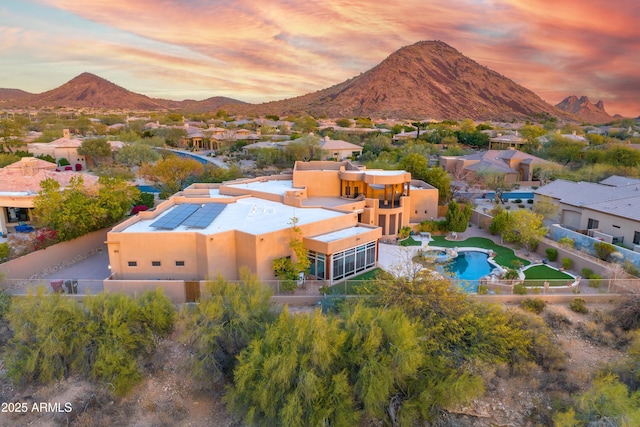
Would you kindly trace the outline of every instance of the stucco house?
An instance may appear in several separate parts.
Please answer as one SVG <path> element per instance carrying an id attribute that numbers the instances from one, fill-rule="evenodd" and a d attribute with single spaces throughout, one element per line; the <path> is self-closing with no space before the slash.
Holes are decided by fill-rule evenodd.
<path id="1" fill-rule="evenodd" d="M 440 165 L 449 173 L 455 174 L 462 170 L 466 171 L 472 174 L 479 175 L 487 173 L 492 173 L 504 175 L 506 183 L 514 184 L 533 181 L 533 174 L 535 165 L 553 164 L 550 162 L 535 156 L 516 150 L 487 150 L 489 151 L 479 152 L 464 156 L 440 156 Z"/>
<path id="2" fill-rule="evenodd" d="M 31 224 L 35 197 L 41 189 L 40 182 L 48 178 L 56 180 L 62 188 L 67 187 L 73 177 L 82 176 L 84 181 L 85 185 L 93 185 L 97 183 L 97 177 L 79 172 L 69 171 L 56 171 L 56 164 L 32 157 L 24 157 L 19 161 L 0 169 L 0 231 L 4 236 L 9 232 L 14 232 L 16 227 L 22 223 Z"/>
<path id="3" fill-rule="evenodd" d="M 83 141 L 75 138 L 71 138 L 69 129 L 63 129 L 63 137 L 48 143 L 29 143 L 27 146 L 27 150 L 35 156 L 49 155 L 55 158 L 58 163 L 62 158 L 66 159 L 74 170 L 82 170 L 86 169 L 86 159 L 84 155 L 78 154 L 78 150 L 81 146 Z"/>
<path id="4" fill-rule="evenodd" d="M 238 279 L 240 267 L 247 267 L 263 280 L 274 279 L 273 260 L 291 255 L 292 222 L 295 217 L 311 262 L 310 278 L 333 283 L 347 279 L 375 267 L 377 262 L 378 239 L 394 238 L 401 227 L 437 216 L 438 190 L 422 181 L 412 180 L 410 174 L 404 171 L 367 170 L 348 162 L 316 161 L 296 163 L 292 173 L 251 179 L 242 179 L 221 184 L 194 184 L 162 203 L 153 211 L 142 212 L 114 227 L 106 236 L 112 275 L 105 283 L 107 287 L 119 286 L 123 289 L 139 284 L 141 280 L 176 280 L 188 289 L 199 281 L 222 275 L 228 279 Z"/>
<path id="5" fill-rule="evenodd" d="M 580 231 L 593 237 L 600 238 L 611 243 L 620 243 L 630 247 L 640 244 L 640 179 L 612 176 L 598 183 L 556 180 L 534 191 L 534 201 L 544 200 L 551 201 L 558 206 L 558 215 L 557 220 L 563 227 Z"/>
<path id="6" fill-rule="evenodd" d="M 332 140 L 329 136 L 325 136 L 320 142 L 320 144 L 322 151 L 323 160 L 333 160 L 342 161 L 350 158 L 354 159 L 358 157 L 362 154 L 363 147 L 341 140 Z"/>

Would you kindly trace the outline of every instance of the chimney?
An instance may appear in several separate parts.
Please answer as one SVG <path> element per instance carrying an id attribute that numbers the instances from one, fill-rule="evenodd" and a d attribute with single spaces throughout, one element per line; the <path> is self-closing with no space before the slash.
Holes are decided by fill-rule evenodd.
<path id="1" fill-rule="evenodd" d="M 68 129 L 63 129 L 63 138 L 68 139 L 70 139 L 70 130 Z"/>

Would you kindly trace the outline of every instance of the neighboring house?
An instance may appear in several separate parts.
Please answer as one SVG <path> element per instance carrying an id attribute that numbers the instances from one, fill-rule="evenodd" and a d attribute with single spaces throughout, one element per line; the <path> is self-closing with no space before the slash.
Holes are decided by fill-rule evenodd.
<path id="1" fill-rule="evenodd" d="M 440 165 L 448 172 L 452 174 L 457 174 L 462 170 L 478 176 L 489 173 L 501 174 L 505 176 L 505 182 L 510 184 L 523 183 L 531 183 L 535 165 L 551 164 L 553 163 L 537 157 L 517 150 L 490 150 L 463 156 L 440 156 Z"/>
<path id="2" fill-rule="evenodd" d="M 538 201 L 543 199 L 553 201 L 558 207 L 559 212 L 557 220 L 563 227 L 580 231 L 593 237 L 598 237 L 613 243 L 623 243 L 627 246 L 640 245 L 640 179 L 612 176 L 598 183 L 582 182 L 573 182 L 562 180 L 554 181 L 534 191 L 534 199 Z"/>
<path id="3" fill-rule="evenodd" d="M 528 141 L 518 135 L 518 131 L 517 130 L 513 132 L 508 131 L 505 133 L 497 133 L 490 138 L 489 149 L 492 150 L 517 150 L 523 145 L 528 143 Z"/>
<path id="4" fill-rule="evenodd" d="M 363 148 L 360 146 L 341 140 L 332 140 L 329 136 L 325 136 L 320 142 L 323 157 L 322 160 L 335 160 L 340 161 L 348 159 L 355 159 L 361 156 Z"/>
<path id="5" fill-rule="evenodd" d="M 290 242 L 294 234 L 292 229 L 294 217 L 311 262 L 310 277 L 332 283 L 347 279 L 375 267 L 378 259 L 378 239 L 394 238 L 402 227 L 435 217 L 437 213 L 438 190 L 422 181 L 411 180 L 410 174 L 404 171 L 367 170 L 348 162 L 317 161 L 313 162 L 296 162 L 292 174 L 239 180 L 218 184 L 194 184 L 161 204 L 153 211 L 142 212 L 114 227 L 106 236 L 112 275 L 105 283 L 108 288 L 134 289 L 138 286 L 154 286 L 144 283 L 147 279 L 175 280 L 183 295 L 195 283 L 221 275 L 230 280 L 238 279 L 240 267 L 247 267 L 263 280 L 275 279 L 273 265 L 275 259 L 291 256 Z"/>
<path id="6" fill-rule="evenodd" d="M 55 164 L 43 160 L 30 157 L 24 157 L 19 161 L 0 169 L 0 230 L 3 235 L 15 231 L 15 227 L 21 223 L 30 224 L 32 219 L 33 202 L 37 194 L 41 190 L 40 182 L 48 178 L 52 178 L 60 183 L 61 188 L 65 188 L 73 177 L 82 176 L 86 185 L 93 185 L 97 183 L 98 177 L 78 172 L 69 171 L 57 172 Z"/>
<path id="7" fill-rule="evenodd" d="M 63 129 L 63 137 L 48 143 L 31 143 L 27 145 L 27 150 L 35 156 L 49 155 L 55 158 L 58 163 L 62 158 L 66 159 L 74 170 L 82 170 L 86 169 L 86 159 L 84 155 L 78 154 L 78 148 L 81 147 L 83 141 L 78 139 L 72 138 L 68 129 Z"/>

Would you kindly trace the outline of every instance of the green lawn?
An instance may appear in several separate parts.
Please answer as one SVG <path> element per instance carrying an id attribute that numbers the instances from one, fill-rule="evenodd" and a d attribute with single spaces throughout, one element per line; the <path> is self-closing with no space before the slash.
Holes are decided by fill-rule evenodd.
<path id="1" fill-rule="evenodd" d="M 523 266 L 531 264 L 528 260 L 517 257 L 512 249 L 496 244 L 490 239 L 479 237 L 472 237 L 465 240 L 455 241 L 446 240 L 444 236 L 433 236 L 433 242 L 430 242 L 430 246 L 450 247 L 475 247 L 490 250 L 496 253 L 494 260 L 499 264 L 507 268 L 513 268 L 513 260 L 519 260 Z"/>
<path id="2" fill-rule="evenodd" d="M 421 241 L 417 241 L 410 236 L 408 238 L 401 241 L 399 243 L 400 246 L 421 246 L 422 244 L 422 242 Z"/>
<path id="3" fill-rule="evenodd" d="M 550 286 L 565 286 L 568 281 L 573 281 L 574 277 L 545 265 L 537 265 L 527 269 L 524 271 L 526 282 L 526 286 L 543 286 L 545 280 L 549 282 Z"/>

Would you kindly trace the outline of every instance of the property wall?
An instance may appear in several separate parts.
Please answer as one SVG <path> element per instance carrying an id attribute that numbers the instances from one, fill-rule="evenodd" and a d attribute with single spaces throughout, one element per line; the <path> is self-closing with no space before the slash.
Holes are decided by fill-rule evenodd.
<path id="1" fill-rule="evenodd" d="M 568 237 L 574 240 L 575 243 L 574 248 L 579 251 L 585 252 L 593 256 L 596 254 L 592 245 L 600 240 L 598 240 L 590 237 L 564 228 L 557 225 L 552 225 L 549 232 L 553 240 L 558 240 L 563 237 Z M 631 262 L 640 269 L 640 253 L 617 246 L 616 247 L 616 251 L 622 254 L 624 260 L 627 260 Z"/>
<path id="2" fill-rule="evenodd" d="M 44 249 L 4 263 L 0 263 L 0 272 L 4 273 L 7 279 L 26 279 L 46 269 L 60 264 L 103 247 L 106 239 L 107 229 L 96 231 L 70 241 L 62 242 Z"/>
<path id="3" fill-rule="evenodd" d="M 172 302 L 181 304 L 186 302 L 186 294 L 184 281 L 178 280 L 111 280 L 107 279 L 103 281 L 103 288 L 105 293 L 120 293 L 132 296 L 137 296 L 147 291 L 154 291 L 158 288 L 162 289 L 164 293 Z"/>

